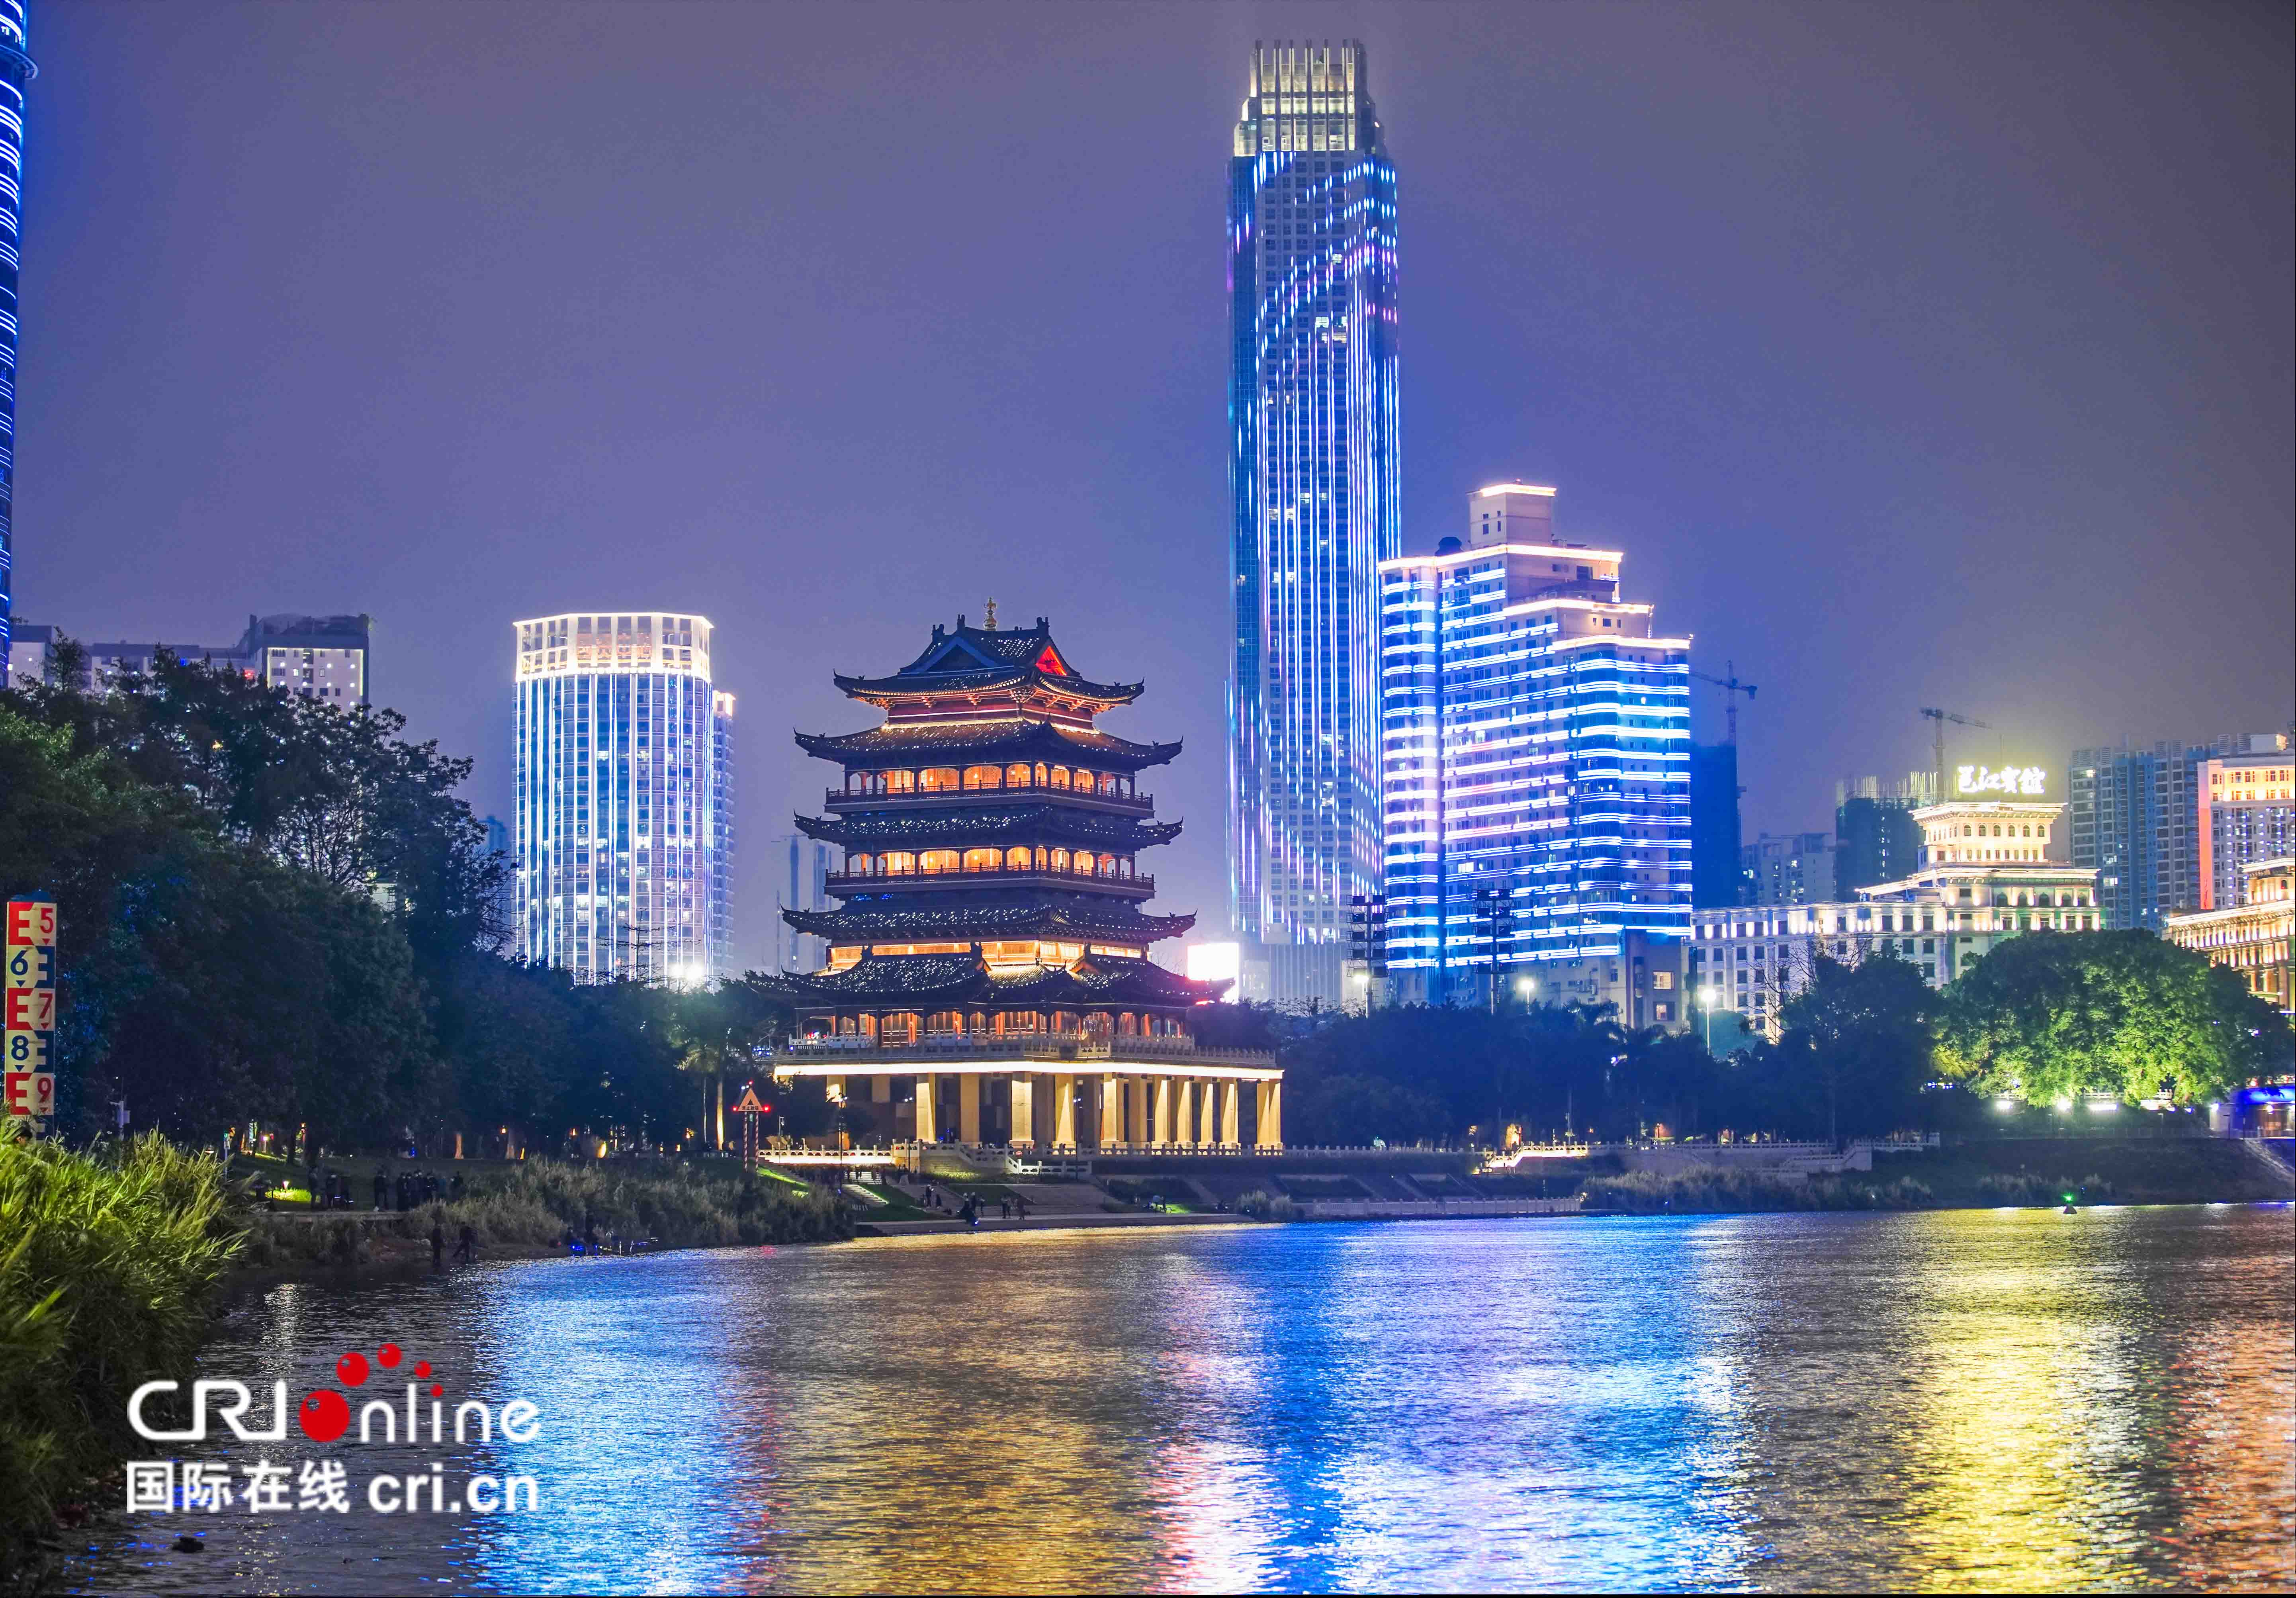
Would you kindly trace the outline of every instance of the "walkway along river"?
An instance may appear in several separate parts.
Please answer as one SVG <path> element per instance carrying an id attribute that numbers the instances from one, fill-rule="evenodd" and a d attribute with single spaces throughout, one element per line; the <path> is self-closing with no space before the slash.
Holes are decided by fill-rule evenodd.
<path id="1" fill-rule="evenodd" d="M 67 1575 L 82 1590 L 594 1590 L 1667 1587 L 2284 1587 L 2296 1583 L 2295 1230 L 2286 1206 L 1815 1215 L 1040 1232 L 483 1266 L 432 1281 L 333 1289 L 289 1283 L 243 1306 L 208 1353 L 203 1374 L 302 1393 L 333 1384 L 339 1354 L 429 1362 L 448 1399 L 529 1400 L 539 1413 L 532 1442 L 427 1446 L 153 1443 L 153 1454 L 232 1462 L 332 1454 L 351 1477 L 531 1473 L 541 1506 L 516 1514 L 222 1510 L 126 1516 Z"/>

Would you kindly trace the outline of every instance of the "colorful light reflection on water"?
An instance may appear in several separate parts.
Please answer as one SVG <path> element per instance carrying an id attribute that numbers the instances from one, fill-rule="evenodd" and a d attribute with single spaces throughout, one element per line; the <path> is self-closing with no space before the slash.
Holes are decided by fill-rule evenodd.
<path id="1" fill-rule="evenodd" d="M 281 1287 L 237 1318 L 206 1362 L 213 1374 L 316 1382 L 339 1351 L 390 1335 L 476 1388 L 539 1404 L 545 1429 L 518 1458 L 542 1480 L 543 1512 L 522 1517 L 148 1516 L 73 1573 L 103 1590 L 503 1590 L 1781 1588 L 2289 1587 L 2296 1577 L 2296 1225 L 2285 1207 L 1504 1222 L 1014 1234 L 481 1268 L 440 1281 L 352 1290 Z M 209 1536 L 204 1554 L 166 1551 L 184 1528 Z M 504 1454 L 439 1450 L 479 1470 Z"/>

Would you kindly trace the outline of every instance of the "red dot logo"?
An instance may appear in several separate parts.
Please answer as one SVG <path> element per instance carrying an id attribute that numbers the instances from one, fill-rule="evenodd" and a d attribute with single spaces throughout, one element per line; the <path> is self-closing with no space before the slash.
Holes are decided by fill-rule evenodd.
<path id="1" fill-rule="evenodd" d="M 370 1368 L 365 1355 L 356 1351 L 345 1353 L 338 1361 L 335 1368 L 338 1378 L 346 1387 L 356 1387 L 363 1384 L 370 1373 Z"/>
<path id="2" fill-rule="evenodd" d="M 425 1361 L 418 1363 L 415 1368 L 414 1374 L 417 1379 L 429 1378 L 432 1373 L 430 1364 Z"/>
<path id="3" fill-rule="evenodd" d="M 348 1402 L 340 1395 L 329 1390 L 308 1394 L 298 1412 L 298 1423 L 304 1434 L 314 1441 L 323 1443 L 332 1442 L 342 1436 L 348 1427 L 349 1413 Z"/>
<path id="4" fill-rule="evenodd" d="M 443 1396 L 443 1386 L 434 1384 L 430 1389 L 431 1396 L 436 1397 Z"/>
<path id="5" fill-rule="evenodd" d="M 396 1368 L 399 1363 L 403 1355 L 400 1348 L 394 1343 L 387 1343 L 381 1346 L 378 1352 L 378 1362 L 386 1369 Z"/>

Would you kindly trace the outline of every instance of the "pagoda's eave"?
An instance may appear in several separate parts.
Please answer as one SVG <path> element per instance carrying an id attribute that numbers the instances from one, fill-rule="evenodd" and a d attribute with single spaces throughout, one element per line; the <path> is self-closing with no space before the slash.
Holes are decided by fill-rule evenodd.
<path id="1" fill-rule="evenodd" d="M 892 761 L 918 764 L 1002 763 L 1014 759 L 1041 755 L 1062 763 L 1140 769 L 1168 762 L 1181 752 L 1180 743 L 1139 745 L 1095 730 L 1065 729 L 1040 720 L 1026 719 L 1018 724 L 983 721 L 977 729 L 962 723 L 931 725 L 890 721 L 856 733 L 832 735 L 797 733 L 796 743 L 809 754 L 852 767 Z"/>
<path id="2" fill-rule="evenodd" d="M 1089 716 L 1119 708 L 1136 700 L 1143 688 L 1138 685 L 1097 685 L 1036 677 L 975 685 L 960 682 L 929 686 L 841 678 L 835 679 L 836 686 L 849 697 L 899 714 L 914 714 L 949 706 L 1007 706 L 1019 710 L 1053 710 Z"/>
<path id="3" fill-rule="evenodd" d="M 1172 841 L 1182 830 L 1181 822 L 1160 823 L 1048 801 L 1035 795 L 1000 810 L 992 804 L 996 790 L 975 790 L 976 803 L 965 808 L 971 813 L 900 811 L 794 818 L 797 828 L 808 836 L 857 849 L 924 848 L 943 844 L 1048 843 L 1081 843 L 1122 850 L 1152 847 Z"/>

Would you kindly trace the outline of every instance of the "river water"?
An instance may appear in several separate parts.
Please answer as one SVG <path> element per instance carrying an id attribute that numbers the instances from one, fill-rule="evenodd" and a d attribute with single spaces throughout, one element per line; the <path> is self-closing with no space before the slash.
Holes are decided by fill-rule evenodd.
<path id="1" fill-rule="evenodd" d="M 68 1576 L 82 1591 L 1062 1589 L 2290 1587 L 2296 1567 L 2296 1223 L 2284 1206 L 2089 1210 L 1496 1221 L 1014 1233 L 472 1267 L 442 1279 L 355 1289 L 284 1285 L 242 1307 L 203 1361 L 204 1375 L 334 1389 L 337 1355 L 395 1342 L 406 1357 L 348 1396 L 398 1397 L 416 1358 L 433 1364 L 446 1402 L 529 1400 L 541 1413 L 529 1442 L 381 1443 L 154 1444 L 209 1462 L 346 1461 L 353 1509 L 151 1512 L 121 1518 Z M 425 1471 L 437 1461 L 451 1512 L 472 1471 L 533 1476 L 540 1507 L 518 1514 L 376 1513 L 362 1497 L 373 1476 Z"/>

